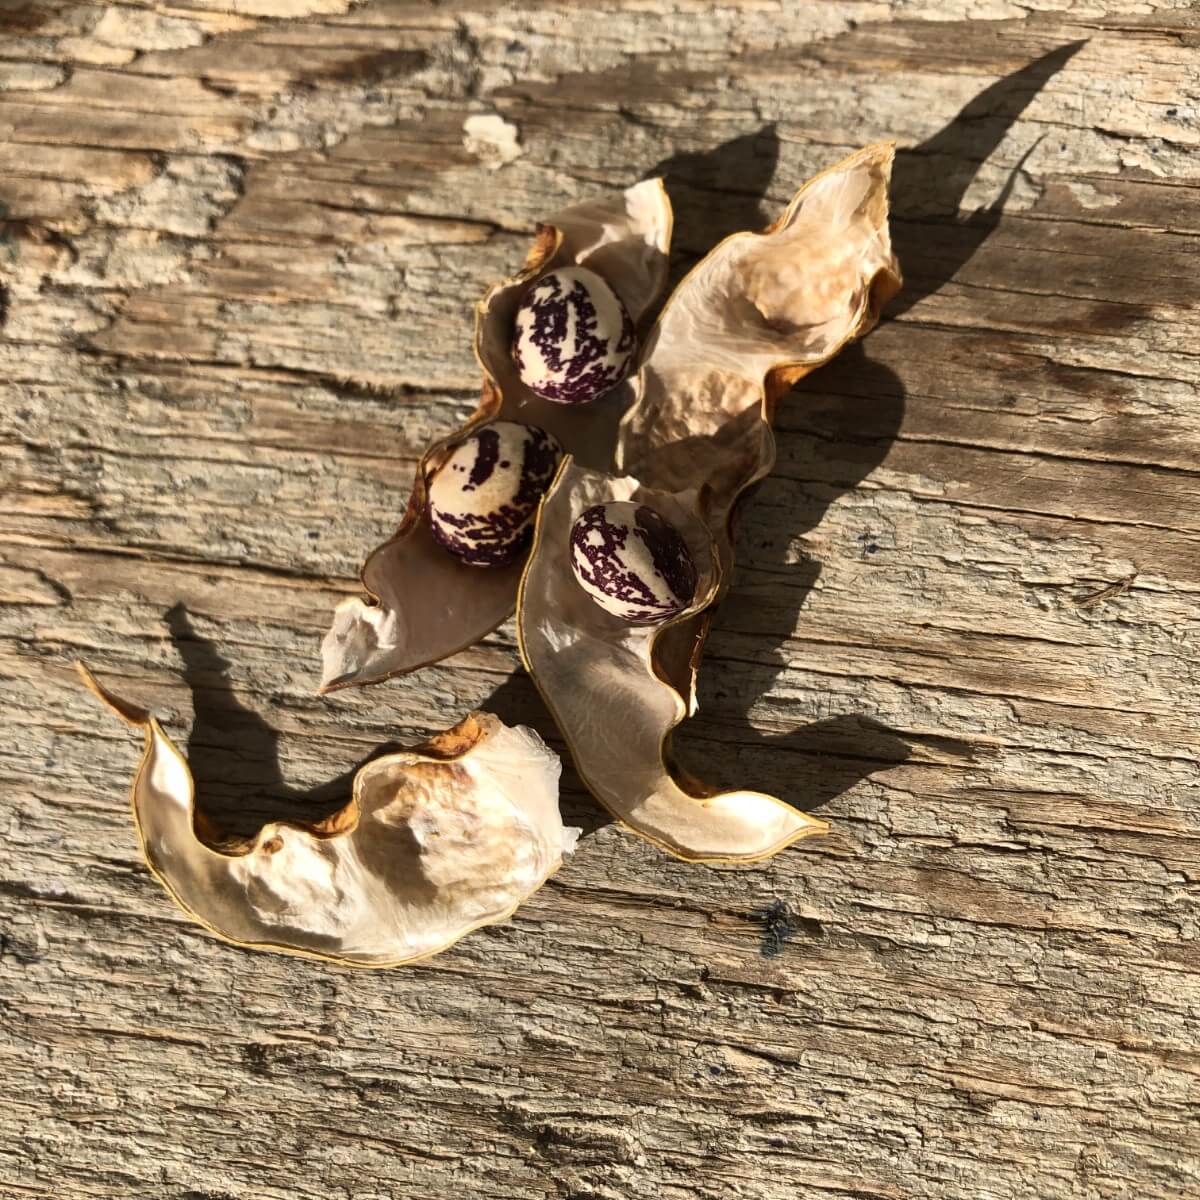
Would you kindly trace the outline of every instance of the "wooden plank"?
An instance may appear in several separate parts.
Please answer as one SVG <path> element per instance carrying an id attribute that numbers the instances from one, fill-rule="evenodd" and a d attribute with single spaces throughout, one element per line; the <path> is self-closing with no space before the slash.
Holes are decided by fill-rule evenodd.
<path id="1" fill-rule="evenodd" d="M 1054 10 L 840 3 L 497 6 L 489 0 L 75 5 L 0 4 L 0 313 L 0 827 L 0 1060 L 8 1087 L 0 1125 L 0 1194 L 16 1197 L 250 1200 L 524 1198 L 1171 1198 L 1193 1195 L 1200 1008 L 1200 676 L 1194 666 L 1200 572 L 1195 348 L 1200 24 L 1186 7 L 1061 2 Z M 567 766 L 562 807 L 587 833 L 572 861 L 513 918 L 418 968 L 374 975 L 229 948 L 186 921 L 140 863 L 124 797 L 138 747 L 76 686 L 75 655 L 160 714 L 189 747 L 206 810 L 230 828 L 337 804 L 352 768 L 382 744 L 418 740 L 479 705 L 558 738 L 518 663 L 511 623 L 457 658 L 385 687 L 316 697 L 317 647 L 334 603 L 356 591 L 359 559 L 396 524 L 420 450 L 472 410 L 480 381 L 470 349 L 471 305 L 520 261 L 535 222 L 563 204 L 663 171 L 676 204 L 676 277 L 721 235 L 768 220 L 802 180 L 854 146 L 897 138 L 894 230 L 909 285 L 871 339 L 801 385 L 779 412 L 779 467 L 746 509 L 735 585 L 712 636 L 695 717 L 678 739 L 683 763 L 714 782 L 774 789 L 830 819 L 835 830 L 753 870 L 715 871 L 679 864 L 607 823 Z M 498 169 L 462 129 L 479 112 L 496 112 L 517 127 L 520 155 Z"/>

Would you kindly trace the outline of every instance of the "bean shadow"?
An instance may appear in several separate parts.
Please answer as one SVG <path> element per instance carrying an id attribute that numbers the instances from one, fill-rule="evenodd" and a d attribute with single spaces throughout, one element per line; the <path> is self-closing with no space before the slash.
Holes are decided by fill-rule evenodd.
<path id="1" fill-rule="evenodd" d="M 862 343 L 856 343 L 829 365 L 800 382 L 783 406 L 776 434 L 780 462 L 790 478 L 805 482 L 787 489 L 789 537 L 779 540 L 764 508 L 746 505 L 739 529 L 739 559 L 744 565 L 717 615 L 708 646 L 709 668 L 699 674 L 699 715 L 679 729 L 673 743 L 679 765 L 717 787 L 766 786 L 807 812 L 824 806 L 872 774 L 907 760 L 916 749 L 955 761 L 974 762 L 980 751 L 965 741 L 903 733 L 859 712 L 839 715 L 778 734 L 758 730 L 750 717 L 754 704 L 771 689 L 789 662 L 787 643 L 820 570 L 820 563 L 793 554 L 794 539 L 814 530 L 836 498 L 857 486 L 885 459 L 903 421 L 906 394 L 903 381 L 889 365 L 872 358 Z M 1026 159 L 1022 159 L 991 206 L 963 215 L 962 201 L 977 173 L 1041 89 L 1085 43 L 1061 46 L 983 90 L 932 138 L 896 155 L 892 191 L 892 237 L 907 280 L 886 314 L 896 318 L 955 277 L 995 229 Z M 736 628 L 751 605 L 755 609 L 753 659 L 749 661 Z M 878 550 L 868 529 L 852 552 L 868 555 Z"/>
<path id="2" fill-rule="evenodd" d="M 184 665 L 183 676 L 193 696 L 194 720 L 188 739 L 187 756 L 196 787 L 197 807 L 224 838 L 252 837 L 264 824 L 276 820 L 315 822 L 340 809 L 350 799 L 354 774 L 365 763 L 402 747 L 393 743 L 379 747 L 351 769 L 317 788 L 297 789 L 284 780 L 280 756 L 280 735 L 258 714 L 244 705 L 235 694 L 229 675 L 229 663 L 212 642 L 196 631 L 186 607 L 177 603 L 164 618 Z"/>

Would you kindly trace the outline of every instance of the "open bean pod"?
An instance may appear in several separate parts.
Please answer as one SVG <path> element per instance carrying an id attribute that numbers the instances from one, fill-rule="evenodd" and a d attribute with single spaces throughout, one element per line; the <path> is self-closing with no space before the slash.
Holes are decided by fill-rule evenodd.
<path id="1" fill-rule="evenodd" d="M 699 514 L 696 492 L 658 492 L 629 477 L 616 478 L 566 461 L 544 502 L 519 600 L 521 655 L 570 744 L 577 770 L 591 791 L 616 817 L 649 839 L 683 858 L 737 860 L 761 857 L 807 834 L 823 831 L 827 825 L 765 794 L 744 790 L 709 795 L 676 778 L 668 763 L 669 734 L 688 713 L 681 693 L 664 677 L 656 658 L 656 644 L 675 627 L 686 627 L 713 604 L 720 588 L 720 570 L 711 533 Z M 592 505 L 626 500 L 651 507 L 682 534 L 697 575 L 694 602 L 669 624 L 654 626 L 633 624 L 600 608 L 578 585 L 565 564 L 563 544 L 575 520 Z"/>
<path id="2" fill-rule="evenodd" d="M 496 420 L 520 422 L 541 428 L 584 462 L 607 469 L 611 467 L 619 422 L 633 391 L 629 380 L 590 405 L 561 404 L 535 394 L 521 379 L 511 353 L 516 309 L 538 279 L 564 267 L 584 267 L 607 283 L 635 323 L 655 304 L 665 283 L 673 214 L 660 179 L 642 182 L 613 198 L 568 208 L 541 227 L 522 272 L 492 289 L 477 307 L 474 349 L 485 379 L 480 405 L 465 426 L 433 446 L 422 458 L 405 515 L 393 536 L 370 554 L 361 572 L 368 599 L 352 598 L 339 605 L 323 644 L 322 691 L 381 680 L 437 661 L 475 643 L 511 615 L 524 559 L 481 569 L 458 560 L 436 541 L 429 517 L 429 483 L 457 445 L 470 433 Z"/>
<path id="3" fill-rule="evenodd" d="M 716 792 L 670 768 L 670 733 L 695 706 L 695 678 L 714 607 L 729 585 L 733 558 L 733 521 L 743 493 L 770 471 L 776 454 L 771 425 L 777 400 L 800 378 L 833 357 L 847 342 L 868 332 L 901 281 L 889 238 L 887 191 L 894 148 L 882 143 L 867 147 L 813 179 L 797 193 L 779 220 L 761 233 L 738 233 L 724 240 L 695 267 L 670 297 L 645 346 L 634 402 L 622 421 L 615 459 L 621 478 L 565 464 L 543 502 L 521 593 L 518 628 L 524 660 L 568 742 L 577 768 L 597 798 L 628 826 L 683 859 L 712 862 L 753 862 L 827 826 L 781 800 L 751 791 Z M 672 519 L 698 563 L 704 561 L 693 600 L 677 617 L 656 626 L 634 626 L 601 610 L 582 590 L 569 568 L 571 530 L 584 510 L 595 503 L 633 498 Z"/>
<path id="4" fill-rule="evenodd" d="M 223 840 L 194 805 L 194 782 L 186 760 L 149 712 L 110 693 L 79 663 L 84 683 L 111 710 L 144 733 L 145 748 L 132 785 L 133 818 L 147 863 L 173 900 L 194 919 L 226 940 L 251 948 L 285 951 L 357 966 L 395 966 L 436 954 L 478 927 L 504 920 L 560 866 L 564 850 L 572 849 L 579 831 L 563 828 L 558 807 L 559 760 L 532 730 L 508 727 L 491 714 L 477 713 L 413 750 L 379 757 L 358 770 L 347 805 L 316 825 L 273 821 L 248 840 Z"/>

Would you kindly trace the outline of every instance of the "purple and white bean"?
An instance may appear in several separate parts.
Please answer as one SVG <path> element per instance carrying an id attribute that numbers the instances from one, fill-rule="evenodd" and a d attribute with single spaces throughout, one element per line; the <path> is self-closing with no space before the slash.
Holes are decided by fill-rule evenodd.
<path id="1" fill-rule="evenodd" d="M 538 504 L 554 476 L 563 453 L 556 439 L 536 426 L 498 420 L 475 431 L 456 446 L 430 482 L 428 511 L 432 533 L 438 542 L 465 563 L 478 566 L 501 566 L 515 561 L 528 545 Z"/>
<path id="2" fill-rule="evenodd" d="M 694 598 L 697 581 L 695 567 L 685 541 L 675 527 L 651 507 L 630 501 L 612 501 L 587 508 L 575 521 L 570 536 L 572 568 L 579 584 L 603 610 L 634 624 L 657 624 L 682 612 Z"/>
<path id="3" fill-rule="evenodd" d="M 516 313 L 512 352 L 522 382 L 540 397 L 565 404 L 589 403 L 610 391 L 626 378 L 633 365 L 636 343 L 633 322 L 618 296 L 601 276 L 584 268 L 568 267 L 547 273 L 533 283 Z"/>

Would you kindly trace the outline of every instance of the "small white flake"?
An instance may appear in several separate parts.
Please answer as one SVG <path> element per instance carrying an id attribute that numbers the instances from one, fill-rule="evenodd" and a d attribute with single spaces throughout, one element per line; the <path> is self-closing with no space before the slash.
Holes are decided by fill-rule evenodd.
<path id="1" fill-rule="evenodd" d="M 519 157 L 525 152 L 518 141 L 518 127 L 497 114 L 475 114 L 467 118 L 463 126 L 465 147 L 490 169 L 496 170 Z"/>

